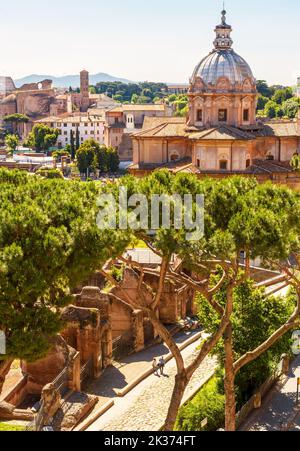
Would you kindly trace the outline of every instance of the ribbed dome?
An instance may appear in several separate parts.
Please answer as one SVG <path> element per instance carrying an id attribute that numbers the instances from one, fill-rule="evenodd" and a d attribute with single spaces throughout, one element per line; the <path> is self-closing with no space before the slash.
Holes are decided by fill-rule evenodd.
<path id="1" fill-rule="evenodd" d="M 201 61 L 196 67 L 192 77 L 192 82 L 194 82 L 196 77 L 201 77 L 205 84 L 212 83 L 214 86 L 220 77 L 227 77 L 232 85 L 236 83 L 242 84 L 247 78 L 253 80 L 254 77 L 250 68 L 246 61 L 231 49 L 222 50 L 216 49 Z"/>

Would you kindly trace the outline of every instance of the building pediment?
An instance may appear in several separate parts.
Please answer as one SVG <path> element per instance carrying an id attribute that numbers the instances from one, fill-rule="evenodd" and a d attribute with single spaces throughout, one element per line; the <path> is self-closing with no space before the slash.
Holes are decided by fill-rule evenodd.
<path id="1" fill-rule="evenodd" d="M 226 77 L 220 77 L 217 81 L 216 87 L 217 91 L 226 91 L 230 90 L 230 86 L 231 87 L 229 79 Z"/>

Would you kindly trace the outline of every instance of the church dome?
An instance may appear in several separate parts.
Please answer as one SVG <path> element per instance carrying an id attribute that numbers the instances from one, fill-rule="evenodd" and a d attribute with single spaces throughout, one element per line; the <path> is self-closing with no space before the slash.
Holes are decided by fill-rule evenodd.
<path id="1" fill-rule="evenodd" d="M 247 79 L 254 79 L 253 75 L 248 63 L 231 49 L 225 50 L 216 49 L 201 61 L 194 71 L 192 78 L 201 77 L 205 84 L 211 84 L 215 85 L 220 77 L 226 77 L 231 84 L 242 84 Z"/>
<path id="2" fill-rule="evenodd" d="M 226 11 L 222 11 L 222 23 L 215 28 L 216 38 L 214 42 L 215 49 L 197 65 L 192 75 L 191 84 L 196 82 L 197 77 L 200 77 L 205 84 L 206 85 L 210 84 L 215 85 L 220 77 L 226 77 L 229 81 L 231 85 L 243 85 L 244 81 L 249 79 L 254 83 L 254 78 L 250 67 L 246 61 L 231 48 L 233 43 L 231 37 L 232 27 L 226 23 Z"/>

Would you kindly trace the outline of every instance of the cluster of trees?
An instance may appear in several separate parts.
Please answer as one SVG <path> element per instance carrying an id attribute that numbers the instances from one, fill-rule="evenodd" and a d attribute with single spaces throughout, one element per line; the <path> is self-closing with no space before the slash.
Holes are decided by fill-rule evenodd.
<path id="1" fill-rule="evenodd" d="M 77 164 L 78 170 L 82 173 L 95 173 L 98 171 L 105 173 L 109 172 L 114 173 L 118 172 L 120 163 L 119 158 L 118 151 L 114 148 L 101 145 L 93 139 L 88 139 L 80 146 L 76 153 Z"/>
<path id="2" fill-rule="evenodd" d="M 299 221 L 300 195 L 286 188 L 270 184 L 258 185 L 255 180 L 235 177 L 217 182 L 209 179 L 202 181 L 188 174 L 171 175 L 167 170 L 159 171 L 144 179 L 124 178 L 121 183 L 128 187 L 128 197 L 135 193 L 143 193 L 150 200 L 150 196 L 158 193 L 162 195 L 203 193 L 205 197 L 205 234 L 201 240 L 188 242 L 185 228 L 167 230 L 161 227 L 153 237 L 145 228 L 145 218 L 141 218 L 139 226 L 133 232 L 136 238 L 144 240 L 151 250 L 161 257 L 160 274 L 158 287 L 150 303 L 144 292 L 151 293 L 151 288 L 145 281 L 143 272 L 138 263 L 120 256 L 122 262 L 134 271 L 138 281 L 139 293 L 133 302 L 119 283 L 106 271 L 101 271 L 112 285 L 119 286 L 124 300 L 143 310 L 148 316 L 156 331 L 168 346 L 176 361 L 177 371 L 174 389 L 165 426 L 165 430 L 173 430 L 185 390 L 197 368 L 212 351 L 217 352 L 224 371 L 222 378 L 225 406 L 225 427 L 228 432 L 236 430 L 237 386 L 240 382 L 245 386 L 243 393 L 250 391 L 260 380 L 253 383 L 244 373 L 257 359 L 262 358 L 258 366 L 268 369 L 269 363 L 264 367 L 263 359 L 274 346 L 282 346 L 281 339 L 289 332 L 300 326 L 300 280 L 299 276 L 300 262 Z M 205 326 L 212 334 L 201 346 L 193 361 L 186 365 L 174 340 L 158 318 L 157 312 L 165 280 L 180 282 L 192 288 L 201 296 L 209 312 Z M 245 323 L 255 320 L 250 309 L 263 309 L 264 297 L 259 293 L 253 293 L 250 279 L 250 260 L 259 256 L 271 267 L 285 273 L 288 281 L 295 289 L 296 294 L 286 309 L 281 310 L 282 302 L 277 299 L 265 307 L 265 311 L 270 313 L 272 326 L 248 338 Z M 170 265 L 171 257 L 174 253 L 181 257 L 184 270 L 176 274 Z M 245 270 L 239 265 L 241 250 L 247 250 Z M 118 198 L 118 187 L 110 184 L 105 189 Z M 296 263 L 292 267 L 288 257 L 293 253 Z M 132 208 L 129 214 L 141 214 Z M 252 374 L 259 372 L 256 367 Z"/>
<path id="3" fill-rule="evenodd" d="M 37 152 L 41 152 L 48 151 L 50 147 L 55 146 L 59 133 L 58 129 L 51 128 L 44 124 L 35 124 L 28 136 L 26 141 L 24 144 L 29 147 L 37 151 Z"/>
<path id="4" fill-rule="evenodd" d="M 79 149 L 80 145 L 80 135 L 78 127 L 77 126 L 75 133 L 75 137 L 72 129 L 70 132 L 70 144 L 67 145 L 65 149 L 67 151 L 68 151 L 71 156 L 71 157 L 74 161 L 76 155 L 76 151 Z"/>
<path id="5" fill-rule="evenodd" d="M 13 154 L 17 148 L 19 143 L 19 139 L 18 135 L 12 134 L 7 134 L 5 137 L 5 144 L 10 154 Z"/>
<path id="6" fill-rule="evenodd" d="M 0 287 L 0 329 L 6 332 L 8 340 L 7 354 L 0 362 L 0 386 L 13 359 L 35 360 L 45 354 L 49 348 L 49 340 L 61 327 L 59 309 L 71 301 L 69 294 L 72 287 L 97 268 L 111 285 L 120 287 L 118 297 L 146 314 L 157 333 L 168 346 L 176 362 L 177 374 L 165 426 L 165 430 L 173 430 L 185 390 L 197 368 L 211 352 L 217 353 L 223 373 L 221 379 L 225 408 L 225 429 L 234 432 L 238 402 L 237 387 L 243 387 L 242 393 L 250 393 L 257 383 L 257 374 L 266 373 L 270 364 L 270 355 L 275 356 L 286 346 L 282 338 L 300 325 L 300 243 L 299 239 L 300 217 L 300 195 L 286 187 L 267 184 L 260 185 L 253 179 L 234 177 L 217 182 L 209 179 L 201 180 L 190 174 L 172 174 L 164 169 L 140 180 L 128 175 L 116 183 L 103 186 L 62 180 L 37 179 L 18 172 L 0 171 Z M 128 198 L 134 194 L 144 194 L 150 203 L 153 195 L 179 195 L 192 194 L 194 198 L 193 211 L 197 210 L 195 198 L 198 193 L 205 196 L 205 229 L 203 237 L 190 242 L 185 223 L 178 225 L 178 208 L 170 208 L 172 223 L 170 230 L 160 226 L 155 233 L 149 234 L 152 212 L 142 218 L 140 206 L 131 206 L 128 211 L 129 227 L 125 230 L 98 229 L 96 225 L 96 200 L 100 192 L 110 195 L 118 201 L 120 184 L 126 187 Z M 198 294 L 200 315 L 210 335 L 201 345 L 191 361 L 186 363 L 174 339 L 159 318 L 158 312 L 166 279 L 187 286 Z M 284 273 L 295 294 L 284 306 L 280 299 L 265 299 L 264 294 L 255 290 L 250 280 L 250 258 L 262 257 L 265 264 Z M 158 284 L 155 290 L 149 285 L 138 262 L 124 256 L 126 248 L 134 240 L 143 240 L 152 251 L 162 258 L 158 270 Z M 116 276 L 101 265 L 109 259 L 117 258 L 136 275 L 138 293 L 132 298 Z M 174 253 L 182 259 L 182 270 L 175 272 L 171 263 Z M 246 266 L 241 268 L 239 263 L 241 250 L 247 251 Z M 254 324 L 261 311 L 265 323 Z M 112 215 L 112 205 L 101 206 Z M 133 229 L 129 228 L 134 216 L 138 220 Z M 94 146 L 94 156 L 99 151 L 94 143 L 87 143 Z M 180 211 L 184 212 L 186 207 L 179 205 Z M 250 381 L 247 371 L 254 377 Z M 293 263 L 288 257 L 294 254 Z"/>
<path id="7" fill-rule="evenodd" d="M 40 168 L 35 174 L 44 178 L 51 179 L 63 179 L 63 174 L 60 170 L 56 169 L 44 168 Z"/>
<path id="8" fill-rule="evenodd" d="M 257 83 L 257 87 L 259 94 L 257 110 L 258 117 L 277 118 L 281 118 L 285 117 L 291 119 L 295 118 L 297 114 L 300 104 L 300 99 L 294 95 L 294 91 L 292 87 L 276 86 L 270 86 L 263 80 L 259 80 Z"/>
<path id="9" fill-rule="evenodd" d="M 8 115 L 3 118 L 4 125 L 6 123 L 6 128 L 1 132 L 1 136 L 5 143 L 8 149 L 11 154 L 15 151 L 19 143 L 19 127 L 21 124 L 25 124 L 29 122 L 29 118 L 25 115 L 16 113 L 17 114 Z"/>
<path id="10" fill-rule="evenodd" d="M 168 96 L 166 100 L 168 104 L 172 105 L 174 109 L 175 113 L 175 116 L 182 117 L 186 117 L 188 113 L 188 96 L 185 94 L 173 94 L 169 96 Z"/>
<path id="11" fill-rule="evenodd" d="M 14 359 L 21 359 L 33 362 L 47 354 L 51 345 L 51 340 L 63 327 L 60 317 L 60 309 L 72 302 L 71 290 L 81 281 L 113 255 L 117 256 L 128 243 L 123 243 L 122 233 L 101 231 L 96 224 L 96 200 L 99 192 L 93 183 L 87 184 L 81 182 L 61 180 L 51 180 L 29 175 L 23 172 L 0 169 L 0 284 L 1 288 L 0 299 L 0 330 L 6 333 L 6 356 L 0 356 L 0 394 L 7 373 Z"/>
<path id="12" fill-rule="evenodd" d="M 234 289 L 234 311 L 232 316 L 233 334 L 233 348 L 236 360 L 261 344 L 289 319 L 293 311 L 295 303 L 295 294 L 284 297 L 268 297 L 261 288 L 255 288 L 253 281 L 247 280 Z M 208 422 L 204 430 L 209 431 L 217 430 L 224 427 L 225 421 L 225 396 L 223 380 L 224 376 L 224 340 L 220 340 L 213 352 L 217 357 L 219 367 L 213 380 L 206 385 L 191 402 L 180 409 L 176 429 L 188 431 L 195 430 L 203 430 L 200 426 L 203 419 L 208 418 Z M 235 388 L 238 411 L 267 379 L 273 375 L 283 354 L 289 354 L 291 349 L 290 338 L 288 334 L 283 337 L 270 349 L 240 371 L 236 378 Z M 207 332 L 212 334 L 216 332 L 218 325 L 218 319 L 216 313 L 207 303 L 204 297 L 198 295 L 199 319 Z M 216 297 L 225 306 L 225 290 Z"/>
<path id="13" fill-rule="evenodd" d="M 18 125 L 23 124 L 25 124 L 29 122 L 29 120 L 28 116 L 22 114 L 16 113 L 14 114 L 13 114 L 5 116 L 3 120 L 5 124 L 6 124 L 10 127 L 12 132 L 15 133 L 19 132 L 18 131 Z"/>
<path id="14" fill-rule="evenodd" d="M 165 84 L 161 83 L 141 82 L 143 83 L 129 83 L 129 84 L 118 82 L 101 82 L 96 85 L 91 87 L 90 92 L 100 94 L 104 93 L 118 102 L 125 104 L 127 103 L 142 104 L 154 103 L 160 100 L 166 96 L 167 87 Z"/>

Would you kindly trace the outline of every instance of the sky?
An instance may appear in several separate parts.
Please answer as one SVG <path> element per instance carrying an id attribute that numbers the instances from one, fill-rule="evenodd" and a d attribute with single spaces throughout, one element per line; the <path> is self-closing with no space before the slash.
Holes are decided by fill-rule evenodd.
<path id="1" fill-rule="evenodd" d="M 213 49 L 214 27 L 220 23 L 220 12 L 223 8 L 223 0 L 52 0 L 48 1 L 26 0 L 0 1 L 0 75 L 7 75 L 16 78 L 31 74 L 55 75 L 54 76 L 74 74 L 85 68 L 91 73 L 103 72 L 135 81 L 151 81 L 175 83 L 187 83 L 197 63 Z M 299 34 L 300 0 L 226 0 L 227 21 L 233 28 L 234 50 L 248 61 L 256 78 L 266 80 L 271 84 L 295 85 L 300 72 L 300 49 Z"/>

